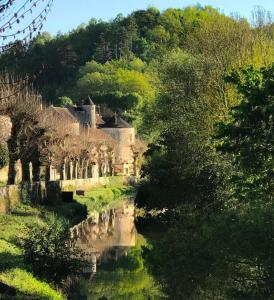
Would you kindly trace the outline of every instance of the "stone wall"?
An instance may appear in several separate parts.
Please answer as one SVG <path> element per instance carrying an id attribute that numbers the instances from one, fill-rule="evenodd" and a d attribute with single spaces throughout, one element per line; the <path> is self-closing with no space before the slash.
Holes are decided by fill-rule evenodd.
<path id="1" fill-rule="evenodd" d="M 15 208 L 18 203 L 20 203 L 22 196 L 20 188 L 18 186 L 12 185 L 14 186 L 9 186 L 1 188 L 0 189 L 0 213 L 6 213 L 12 209 L 13 208 Z"/>
<path id="2" fill-rule="evenodd" d="M 110 135 L 118 142 L 118 144 L 115 148 L 115 159 L 116 163 L 123 163 L 121 162 L 129 163 L 133 163 L 134 160 L 133 157 L 132 147 L 135 143 L 135 129 L 133 128 L 103 128 L 103 132 L 104 131 Z"/>
<path id="3" fill-rule="evenodd" d="M 127 184 L 132 181 L 127 178 L 128 177 L 120 176 L 117 176 L 113 177 L 101 177 L 95 178 L 81 179 L 77 179 L 60 181 L 54 182 L 58 183 L 61 191 L 70 191 L 83 190 L 87 190 L 97 186 L 102 186 L 114 184 L 116 185 L 119 184 Z"/>
<path id="4" fill-rule="evenodd" d="M 14 208 L 20 203 L 24 200 L 29 200 L 35 204 L 41 204 L 47 200 L 47 195 L 48 191 L 45 182 L 38 182 L 36 183 L 23 185 L 9 185 L 5 187 L 0 187 L 0 213 L 6 213 Z M 55 198 L 60 195 L 60 191 L 58 191 L 58 186 L 54 191 Z"/>
<path id="5" fill-rule="evenodd" d="M 1 169 L 0 170 L 0 182 L 2 182 L 6 183 L 8 180 L 8 166 L 5 167 Z M 22 172 L 21 165 L 20 161 L 18 161 L 16 167 L 17 168 L 16 183 L 17 183 L 21 182 L 22 178 Z"/>
<path id="6" fill-rule="evenodd" d="M 47 202 L 53 203 L 59 199 L 61 199 L 61 192 L 66 191 L 87 190 L 97 186 L 102 186 L 114 184 L 135 184 L 135 177 L 120 177 L 105 177 L 85 179 L 79 179 L 60 181 L 52 181 L 47 183 L 43 182 L 38 182 L 30 184 L 23 185 L 12 185 L 0 188 L 0 213 L 6 213 L 15 208 L 17 204 L 28 198 L 32 203 L 37 204 L 41 204 Z"/>
<path id="7" fill-rule="evenodd" d="M 6 183 L 8 179 L 8 168 L 7 166 L 1 169 L 0 170 L 0 182 L 2 182 Z"/>

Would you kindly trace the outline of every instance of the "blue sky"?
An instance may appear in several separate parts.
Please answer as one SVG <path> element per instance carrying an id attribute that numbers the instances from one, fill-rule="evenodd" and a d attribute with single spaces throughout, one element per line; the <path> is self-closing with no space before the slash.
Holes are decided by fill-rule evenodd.
<path id="1" fill-rule="evenodd" d="M 274 13 L 274 0 L 202 0 L 198 1 L 180 0 L 54 0 L 54 3 L 52 11 L 44 28 L 47 31 L 55 35 L 58 31 L 65 33 L 75 28 L 82 23 L 87 23 L 92 18 L 107 20 L 113 19 L 119 13 L 126 15 L 137 9 L 145 9 L 150 6 L 154 6 L 162 10 L 171 7 L 182 8 L 188 5 L 199 3 L 203 5 L 210 5 L 214 7 L 219 8 L 221 12 L 228 14 L 237 12 L 241 15 L 249 19 L 251 16 L 251 11 L 257 6 L 261 6 Z"/>

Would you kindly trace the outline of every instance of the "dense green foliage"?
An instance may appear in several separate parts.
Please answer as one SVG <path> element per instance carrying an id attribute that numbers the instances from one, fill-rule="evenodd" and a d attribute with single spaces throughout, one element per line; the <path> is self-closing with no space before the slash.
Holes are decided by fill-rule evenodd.
<path id="1" fill-rule="evenodd" d="M 123 180 L 119 177 L 113 177 L 110 181 L 110 186 L 93 188 L 89 193 L 90 197 L 81 202 L 77 197 L 73 203 L 66 203 L 56 199 L 52 203 L 45 206 L 32 206 L 29 204 L 20 204 L 8 214 L 0 214 L 0 281 L 16 290 L 16 298 L 21 299 L 32 298 L 52 300 L 62 299 L 66 298 L 61 293 L 54 290 L 54 284 L 58 283 L 58 287 L 63 288 L 62 283 L 60 285 L 60 280 L 78 274 L 82 266 L 81 257 L 81 253 L 79 253 L 80 260 L 73 258 L 75 254 L 78 254 L 78 250 L 71 248 L 68 242 L 68 228 L 77 224 L 87 217 L 87 208 L 98 209 L 102 210 L 121 205 L 121 200 L 117 201 L 124 195 L 132 194 L 133 190 L 127 186 L 123 186 Z"/>
<path id="2" fill-rule="evenodd" d="M 128 59 L 122 58 L 119 60 L 112 60 L 102 64 L 98 63 L 94 60 L 86 63 L 79 71 L 80 77 L 77 83 L 78 93 L 83 100 L 88 95 L 92 95 L 93 98 L 96 99 L 96 103 L 100 105 L 100 109 L 103 114 L 108 114 L 109 109 L 116 112 L 123 113 L 132 121 L 138 122 L 141 117 L 140 115 L 144 106 L 151 101 L 154 97 L 155 92 L 152 86 L 152 79 L 146 71 L 148 66 L 141 60 L 136 58 Z"/>
<path id="3" fill-rule="evenodd" d="M 217 177 L 215 172 L 221 172 L 223 167 L 219 167 L 220 159 L 211 144 L 211 137 L 213 118 L 210 110 L 213 103 L 206 103 L 208 79 L 207 67 L 200 56 L 196 56 L 180 51 L 175 51 L 165 58 L 160 68 L 159 76 L 161 83 L 159 95 L 155 103 L 153 117 L 155 123 L 154 127 L 158 132 L 158 138 L 148 151 L 149 156 L 143 169 L 143 176 L 147 179 L 148 189 L 152 189 L 150 201 L 146 201 L 148 206 L 160 208 L 174 208 L 182 202 L 191 202 L 204 207 L 217 199 L 218 190 L 222 188 L 222 177 Z"/>
<path id="4" fill-rule="evenodd" d="M 8 157 L 9 159 L 8 149 L 6 145 L 4 144 L 0 144 L 0 169 L 4 167 L 8 164 Z"/>
<path id="5" fill-rule="evenodd" d="M 236 72 L 235 70 L 228 79 L 236 84 L 239 91 L 243 97 L 241 104 L 233 109 L 232 114 L 233 120 L 227 124 L 220 124 L 218 137 L 222 139 L 219 149 L 224 152 L 233 154 L 233 161 L 239 171 L 233 178 L 236 187 L 235 194 L 244 200 L 262 200 L 266 203 L 273 200 L 274 186 L 274 163 L 273 159 L 274 151 L 274 121 L 273 117 L 274 113 L 274 64 L 270 67 L 262 70 L 257 70 L 252 67 Z"/>
<path id="6" fill-rule="evenodd" d="M 153 278 L 149 273 L 144 263 L 142 247 L 147 247 L 148 245 L 146 240 L 140 235 L 137 238 L 137 243 L 135 247 L 127 251 L 127 255 L 121 258 L 116 261 L 112 260 L 101 263 L 97 273 L 92 280 L 82 280 L 77 288 L 71 294 L 71 299 L 79 299 L 80 295 L 86 296 L 90 299 L 104 299 L 115 300 L 119 299 L 132 300 L 155 300 L 166 299 L 166 298 L 162 291 L 161 287 Z"/>
<path id="7" fill-rule="evenodd" d="M 55 284 L 60 284 L 62 280 L 66 279 L 69 276 L 74 276 L 80 274 L 84 266 L 81 260 L 81 253 L 71 245 L 70 240 L 69 224 L 53 215 L 44 223 L 37 223 L 28 227 L 25 237 L 22 240 L 22 244 L 24 259 L 27 264 L 31 266 L 33 271 L 37 276 Z"/>
<path id="8" fill-rule="evenodd" d="M 209 87 L 214 95 L 216 112 L 225 110 L 229 107 L 232 93 L 223 79 L 223 75 L 232 67 L 242 66 L 247 63 L 254 63 L 257 67 L 266 65 L 273 60 L 273 25 L 269 23 L 261 25 L 261 20 L 257 20 L 258 27 L 252 27 L 245 19 L 228 17 L 209 6 L 196 5 L 182 9 L 171 9 L 161 12 L 155 8 L 136 11 L 125 17 L 118 15 L 114 20 L 107 22 L 91 19 L 89 24 L 80 26 L 68 34 L 60 34 L 52 38 L 48 33 L 44 33 L 33 41 L 27 49 L 23 49 L 1 56 L 0 65 L 4 68 L 13 71 L 17 74 L 34 74 L 34 85 L 42 94 L 44 99 L 50 103 L 62 105 L 62 97 L 69 97 L 75 102 L 79 101 L 89 93 L 94 97 L 95 102 L 103 103 L 112 109 L 120 111 L 127 111 L 126 115 L 130 119 L 140 118 L 140 109 L 145 107 L 142 114 L 153 101 L 155 93 L 157 66 L 153 68 L 155 59 L 161 64 L 162 58 L 172 50 L 180 48 L 194 55 L 201 55 L 201 59 L 207 63 Z M 142 127 L 142 133 L 147 132 L 147 127 Z M 141 126 L 139 120 L 136 123 Z"/>
<path id="9" fill-rule="evenodd" d="M 163 218 L 167 233 L 161 241 L 154 241 L 154 248 L 147 251 L 147 261 L 153 274 L 166 286 L 167 293 L 174 299 L 272 299 L 273 293 L 274 267 L 272 257 L 274 252 L 273 235 L 274 217 L 273 200 L 273 93 L 273 66 L 259 70 L 249 68 L 232 72 L 228 79 L 236 85 L 239 93 L 240 104 L 233 108 L 230 118 L 219 124 L 215 141 L 209 138 L 210 129 L 203 139 L 199 139 L 201 131 L 192 133 L 188 139 L 183 137 L 189 132 L 185 127 L 177 124 L 182 120 L 183 125 L 191 125 L 189 129 L 195 129 L 195 123 L 177 116 L 176 128 L 181 135 L 176 135 L 174 143 L 169 137 L 167 144 L 165 136 L 166 128 L 164 127 L 158 143 L 157 152 L 151 147 L 145 170 L 146 181 L 140 191 L 139 203 L 148 207 L 170 208 Z M 206 152 L 199 152 L 199 148 L 211 142 Z M 203 114 L 202 125 L 207 115 L 206 110 L 197 110 Z M 184 85 L 176 94 L 185 90 Z M 169 128 L 174 123 L 165 123 Z M 199 159 L 193 162 L 196 154 Z M 183 111 L 177 103 L 176 108 Z M 195 87 L 195 76 L 194 81 L 191 86 Z M 197 120 L 201 120 L 196 112 Z M 189 143 L 197 139 L 197 143 Z M 179 80 L 174 75 L 173 80 Z M 217 147 L 218 153 L 213 149 Z M 174 162 L 174 156 L 178 163 Z"/>
<path id="10" fill-rule="evenodd" d="M 16 295 L 18 299 L 30 298 L 60 300 L 65 298 L 58 292 L 56 292 L 50 284 L 36 277 L 28 265 L 23 261 L 23 250 L 20 243 L 20 237 L 23 237 L 23 232 L 25 228 L 43 220 L 42 215 L 48 215 L 49 213 L 45 211 L 41 214 L 42 210 L 39 208 L 34 208 L 27 205 L 20 205 L 10 214 L 4 215 L 0 215 L 0 262 L 1 260 L 0 269 L 0 281 L 13 288 L 17 291 Z"/>
<path id="11" fill-rule="evenodd" d="M 58 105 L 60 106 L 73 105 L 73 101 L 68 97 L 64 96 L 63 97 L 59 97 L 58 100 Z"/>

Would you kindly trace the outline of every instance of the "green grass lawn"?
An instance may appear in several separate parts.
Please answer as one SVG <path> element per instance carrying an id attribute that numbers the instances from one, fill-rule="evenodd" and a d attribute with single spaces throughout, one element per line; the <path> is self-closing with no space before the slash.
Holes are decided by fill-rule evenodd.
<path id="1" fill-rule="evenodd" d="M 0 181 L 0 187 L 3 187 L 7 185 L 6 182 L 4 182 Z"/>
<path id="2" fill-rule="evenodd" d="M 10 214 L 0 215 L 0 282 L 1 282 L 17 290 L 17 295 L 15 299 L 26 299 L 30 298 L 37 299 L 65 299 L 60 293 L 56 291 L 47 283 L 40 280 L 34 276 L 28 266 L 24 264 L 22 256 L 22 251 L 20 247 L 20 236 L 22 236 L 26 225 L 41 221 L 41 209 L 32 207 L 27 205 L 20 205 Z"/>
<path id="3" fill-rule="evenodd" d="M 133 197 L 134 193 L 134 187 L 127 186 L 120 184 L 122 185 L 114 185 L 106 187 L 96 187 L 89 190 L 85 192 L 85 196 L 81 196 L 77 195 L 74 196 L 75 201 L 81 204 L 86 206 L 88 213 L 95 211 L 99 212 L 103 210 L 107 210 L 113 208 L 118 208 L 122 203 L 125 198 L 129 197 Z"/>
<path id="4" fill-rule="evenodd" d="M 73 225 L 77 224 L 85 218 L 88 213 L 96 210 L 99 211 L 111 208 L 117 207 L 121 204 L 124 197 L 132 197 L 134 193 L 134 188 L 123 185 L 120 181 L 113 182 L 109 187 L 96 187 L 86 192 L 85 197 L 75 195 L 75 201 L 71 203 L 55 202 L 54 205 L 37 207 L 33 207 L 27 204 L 21 204 L 9 214 L 0 214 L 0 282 L 1 282 L 17 290 L 16 299 L 37 299 L 41 300 L 62 299 L 66 299 L 63 295 L 55 290 L 51 285 L 34 276 L 28 266 L 24 263 L 22 255 L 22 250 L 20 246 L 20 238 L 24 233 L 24 228 L 29 224 L 34 224 L 37 222 L 43 222 L 44 217 L 54 213 L 61 217 L 66 219 Z"/>

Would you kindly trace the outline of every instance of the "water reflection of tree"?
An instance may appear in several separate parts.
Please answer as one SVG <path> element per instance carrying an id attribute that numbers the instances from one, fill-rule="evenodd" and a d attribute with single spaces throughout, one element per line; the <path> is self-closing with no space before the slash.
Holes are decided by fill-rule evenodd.
<path id="1" fill-rule="evenodd" d="M 73 299 L 79 299 L 79 292 L 84 294 L 87 298 L 96 300 L 98 299 L 119 300 L 117 299 L 134 300 L 165 299 L 161 287 L 149 273 L 144 263 L 142 247 L 147 245 L 147 244 L 143 237 L 138 235 L 136 247 L 129 250 L 126 255 L 122 257 L 117 261 L 108 261 L 101 264 L 98 272 L 91 281 L 87 280 L 83 280 L 80 284 L 76 293 L 76 298 L 70 298 Z"/>
<path id="2" fill-rule="evenodd" d="M 88 299 L 100 299 L 106 296 L 108 300 L 114 300 L 121 299 L 134 300 L 161 299 L 163 298 L 161 290 L 159 285 L 155 281 L 152 276 L 148 274 L 147 270 L 145 268 L 141 270 L 136 272 L 132 271 L 128 271 L 118 270 L 111 272 L 104 271 L 100 271 L 96 276 L 93 282 L 84 281 L 83 286 L 84 290 L 86 290 L 88 295 Z"/>

